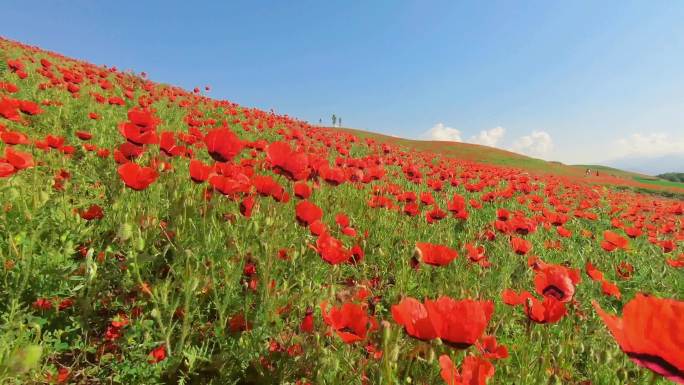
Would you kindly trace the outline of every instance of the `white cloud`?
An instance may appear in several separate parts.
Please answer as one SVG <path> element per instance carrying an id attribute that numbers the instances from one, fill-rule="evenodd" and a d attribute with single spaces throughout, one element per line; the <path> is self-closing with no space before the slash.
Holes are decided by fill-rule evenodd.
<path id="1" fill-rule="evenodd" d="M 483 130 L 477 135 L 472 137 L 467 141 L 470 143 L 478 144 L 492 147 L 496 147 L 497 145 L 505 135 L 505 128 L 498 126 L 488 130 Z"/>
<path id="2" fill-rule="evenodd" d="M 542 158 L 550 154 L 553 149 L 553 141 L 550 135 L 544 131 L 535 131 L 530 134 L 520 137 L 513 142 L 511 146 L 512 151 L 525 154 L 530 156 Z"/>
<path id="3" fill-rule="evenodd" d="M 669 135 L 664 133 L 657 133 L 647 134 L 635 133 L 625 138 L 621 138 L 615 142 L 615 151 L 617 157 L 637 156 L 653 157 L 676 154 L 684 154 L 684 137 L 678 138 L 673 138 Z"/>
<path id="4" fill-rule="evenodd" d="M 480 131 L 479 134 L 470 137 L 466 140 L 463 140 L 461 131 L 455 128 L 446 126 L 442 123 L 437 123 L 430 129 L 423 133 L 422 138 L 432 140 L 462 142 L 477 144 L 491 147 L 508 148 L 501 143 L 504 139 L 506 132 L 506 128 L 499 126 L 485 130 Z M 531 134 L 520 137 L 513 141 L 511 145 L 508 149 L 512 151 L 535 157 L 543 158 L 551 154 L 553 147 L 553 141 L 549 133 L 542 131 L 533 131 Z"/>
<path id="5" fill-rule="evenodd" d="M 423 134 L 423 137 L 430 140 L 445 141 L 462 142 L 460 130 L 450 127 L 446 126 L 442 123 L 438 123 Z"/>

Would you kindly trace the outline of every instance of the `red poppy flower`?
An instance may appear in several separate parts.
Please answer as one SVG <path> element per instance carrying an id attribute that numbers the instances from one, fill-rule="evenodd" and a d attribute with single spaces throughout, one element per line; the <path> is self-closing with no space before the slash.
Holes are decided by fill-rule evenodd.
<path id="1" fill-rule="evenodd" d="M 253 206 L 254 208 L 255 201 L 255 197 L 251 195 L 249 196 L 244 198 L 240 204 L 240 211 L 243 216 L 249 218 L 251 217 Z"/>
<path id="2" fill-rule="evenodd" d="M 353 246 L 352 247 L 350 251 L 351 253 L 351 257 L 349 261 L 349 262 L 353 264 L 358 264 L 362 262 L 365 256 L 365 253 L 363 249 L 357 244 Z"/>
<path id="3" fill-rule="evenodd" d="M 613 283 L 607 280 L 603 280 L 601 283 L 602 292 L 606 295 L 614 297 L 618 299 L 622 298 L 621 297 L 621 293 L 618 287 Z"/>
<path id="4" fill-rule="evenodd" d="M 35 309 L 42 310 L 49 310 L 53 308 L 53 305 L 51 301 L 45 298 L 38 298 L 35 302 L 34 300 L 33 306 Z"/>
<path id="5" fill-rule="evenodd" d="M 347 215 L 343 213 L 338 213 L 335 217 L 335 221 L 341 228 L 345 228 L 350 226 L 350 221 Z"/>
<path id="6" fill-rule="evenodd" d="M 152 144 L 156 144 L 159 142 L 159 138 L 155 131 L 144 131 L 139 127 L 135 125 L 128 123 L 124 123 L 120 129 L 121 134 L 126 138 L 126 140 L 136 145 Z"/>
<path id="7" fill-rule="evenodd" d="M 0 134 L 0 138 L 4 143 L 9 145 L 28 144 L 29 142 L 28 137 L 24 134 L 19 132 L 11 131 L 5 131 Z"/>
<path id="8" fill-rule="evenodd" d="M 14 84 L 6 82 L 0 82 L 0 90 L 4 90 L 8 92 L 9 93 L 15 93 L 19 91 L 19 88 Z"/>
<path id="9" fill-rule="evenodd" d="M 327 226 L 320 220 L 316 220 L 309 225 L 309 229 L 312 235 L 317 236 L 319 236 L 327 232 Z"/>
<path id="10" fill-rule="evenodd" d="M 575 292 L 575 287 L 581 280 L 578 270 L 570 269 L 560 265 L 549 264 L 545 264 L 536 271 L 534 280 L 535 288 L 538 294 L 545 296 L 550 296 L 562 302 L 567 302 L 571 300 Z"/>
<path id="11" fill-rule="evenodd" d="M 86 210 L 81 210 L 79 211 L 79 215 L 84 219 L 90 221 L 90 220 L 101 219 L 105 216 L 102 209 L 99 205 L 93 204 Z"/>
<path id="12" fill-rule="evenodd" d="M 437 337 L 437 333 L 430 318 L 426 307 L 419 301 L 414 298 L 407 297 L 398 304 L 391 307 L 392 317 L 398 324 L 403 326 L 409 335 L 418 339 L 425 340 L 429 340 Z"/>
<path id="13" fill-rule="evenodd" d="M 486 258 L 485 254 L 485 250 L 484 246 L 478 245 L 480 246 L 476 246 L 470 243 L 466 243 L 465 245 L 467 252 L 468 257 L 470 261 L 475 262 L 477 262 Z"/>
<path id="14" fill-rule="evenodd" d="M 155 181 L 158 175 L 156 171 L 150 167 L 142 167 L 135 163 L 129 162 L 122 165 L 118 168 L 118 172 L 121 178 L 128 187 L 138 191 L 146 189 L 149 185 Z"/>
<path id="15" fill-rule="evenodd" d="M 443 266 L 447 265 L 458 256 L 457 251 L 443 245 L 428 243 L 416 243 L 415 252 L 423 263 L 429 264 L 435 266 Z"/>
<path id="16" fill-rule="evenodd" d="M 243 149 L 244 144 L 229 128 L 217 128 L 208 132 L 204 139 L 209 155 L 215 160 L 219 162 L 229 162 Z"/>
<path id="17" fill-rule="evenodd" d="M 485 385 L 488 379 L 494 375 L 495 369 L 491 362 L 483 358 L 469 355 L 464 358 L 461 370 L 456 367 L 451 359 L 448 355 L 442 355 L 439 357 L 440 375 L 447 385 Z"/>
<path id="18" fill-rule="evenodd" d="M 166 349 L 164 345 L 162 345 L 150 351 L 148 362 L 151 363 L 158 363 L 166 359 L 167 355 Z"/>
<path id="19" fill-rule="evenodd" d="M 572 236 L 572 232 L 566 228 L 562 226 L 557 226 L 559 227 L 556 227 L 557 232 L 561 237 L 568 238 Z"/>
<path id="20" fill-rule="evenodd" d="M 274 142 L 269 145 L 267 149 L 267 159 L 274 168 L 293 180 L 301 181 L 307 179 L 310 173 L 308 156 L 302 152 L 294 152 L 286 142 Z"/>
<path id="21" fill-rule="evenodd" d="M 245 175 L 241 173 L 238 173 L 231 177 L 228 177 L 220 175 L 211 175 L 208 180 L 209 184 L 222 194 L 230 197 L 236 199 L 241 195 L 249 193 L 251 186 L 249 178 Z"/>
<path id="22" fill-rule="evenodd" d="M 43 112 L 40 108 L 40 107 L 37 103 L 30 101 L 21 100 L 20 102 L 19 100 L 19 110 L 24 113 L 28 115 L 35 115 L 40 114 Z"/>
<path id="23" fill-rule="evenodd" d="M 437 221 L 444 219 L 446 216 L 446 212 L 445 212 L 438 207 L 434 207 L 434 208 L 426 213 L 426 218 L 427 222 L 431 224 Z"/>
<path id="24" fill-rule="evenodd" d="M 65 141 L 65 138 L 61 136 L 48 135 L 44 138 L 49 147 L 53 149 L 57 149 L 63 146 Z"/>
<path id="25" fill-rule="evenodd" d="M 193 182 L 197 183 L 201 183 L 207 180 L 209 176 L 213 169 L 211 166 L 207 165 L 200 161 L 195 159 L 190 160 L 189 168 L 190 176 Z"/>
<path id="26" fill-rule="evenodd" d="M 674 258 L 670 259 L 671 258 L 666 259 L 666 263 L 672 267 L 675 268 L 683 268 L 684 266 L 684 253 L 681 253 L 675 260 Z"/>
<path id="27" fill-rule="evenodd" d="M 433 196 L 430 192 L 422 192 L 420 195 L 420 200 L 422 204 L 427 205 L 433 205 L 435 202 L 435 200 Z"/>
<path id="28" fill-rule="evenodd" d="M 307 226 L 316 221 L 322 219 L 323 215 L 322 209 L 309 201 L 300 201 L 296 206 L 296 219 L 303 225 Z"/>
<path id="29" fill-rule="evenodd" d="M 616 266 L 616 272 L 618 276 L 619 277 L 624 280 L 628 280 L 631 279 L 633 272 L 634 274 L 634 269 L 633 265 L 627 262 L 623 261 Z"/>
<path id="30" fill-rule="evenodd" d="M 674 241 L 669 239 L 668 240 L 664 240 L 659 243 L 664 253 L 669 253 L 673 251 L 676 247 L 676 245 Z"/>
<path id="31" fill-rule="evenodd" d="M 522 238 L 517 237 L 513 237 L 512 239 L 511 237 L 511 246 L 512 246 L 515 253 L 520 255 L 524 255 L 532 249 L 532 243 Z"/>
<path id="32" fill-rule="evenodd" d="M 482 353 L 483 357 L 489 359 L 503 359 L 509 357 L 508 351 L 506 347 L 498 344 L 495 336 L 485 336 L 475 343 L 478 350 Z"/>
<path id="33" fill-rule="evenodd" d="M 641 235 L 642 233 L 641 229 L 637 227 L 629 227 L 624 229 L 626 234 L 631 238 L 635 238 Z"/>
<path id="34" fill-rule="evenodd" d="M 230 318 L 229 323 L 229 328 L 231 332 L 239 332 L 251 330 L 252 326 L 246 319 L 243 313 L 237 313 Z"/>
<path id="35" fill-rule="evenodd" d="M 79 139 L 84 140 L 90 140 L 93 136 L 92 134 L 86 131 L 77 131 L 76 134 Z"/>
<path id="36" fill-rule="evenodd" d="M 333 237 L 326 232 L 322 232 L 316 242 L 316 249 L 322 259 L 329 263 L 334 265 L 347 262 L 352 256 L 351 252 L 344 247 L 341 241 Z"/>
<path id="37" fill-rule="evenodd" d="M 604 276 L 602 272 L 595 268 L 591 262 L 587 261 L 585 266 L 585 270 L 587 274 L 592 280 L 600 282 L 604 280 Z"/>
<path id="38" fill-rule="evenodd" d="M 312 192 L 310 187 L 309 186 L 306 182 L 298 182 L 294 184 L 294 190 L 295 196 L 299 197 L 297 198 L 305 199 L 309 198 Z"/>
<path id="39" fill-rule="evenodd" d="M 6 98 L 2 98 L 0 101 L 0 116 L 11 121 L 21 121 L 21 116 L 19 113 L 18 108 L 19 106 L 17 101 L 13 99 Z"/>
<path id="40" fill-rule="evenodd" d="M 553 323 L 557 322 L 567 314 L 567 310 L 564 303 L 551 296 L 545 296 L 542 302 L 534 297 L 526 299 L 526 303 L 524 305 L 524 310 L 529 319 L 537 323 Z"/>
<path id="41" fill-rule="evenodd" d="M 8 177 L 14 174 L 15 170 L 15 169 L 11 164 L 0 161 L 0 178 Z"/>
<path id="42" fill-rule="evenodd" d="M 410 216 L 415 216 L 419 214 L 420 210 L 420 209 L 417 203 L 408 203 L 404 206 L 403 211 L 404 213 Z"/>
<path id="43" fill-rule="evenodd" d="M 311 333 L 313 330 L 314 326 L 313 311 L 311 308 L 307 308 L 305 315 L 300 324 L 300 331 L 304 333 Z"/>
<path id="44" fill-rule="evenodd" d="M 518 294 L 514 290 L 510 289 L 505 289 L 502 293 L 502 299 L 505 304 L 512 306 L 516 306 L 520 305 L 525 304 L 528 298 L 533 298 L 532 294 L 527 291 L 523 291 Z"/>
<path id="45" fill-rule="evenodd" d="M 134 109 L 129 110 L 127 114 L 130 123 L 140 128 L 144 131 L 148 131 L 155 130 L 157 126 L 161 121 L 154 115 L 154 111 L 141 109 L 137 108 L 132 108 Z"/>
<path id="46" fill-rule="evenodd" d="M 324 322 L 329 325 L 344 342 L 348 344 L 360 341 L 366 338 L 367 333 L 371 330 L 377 327 L 374 318 L 367 315 L 366 311 L 361 305 L 353 303 L 345 303 L 340 307 L 332 307 L 328 313 L 328 303 L 324 301 L 320 305 Z"/>
<path id="47" fill-rule="evenodd" d="M 593 306 L 608 328 L 623 352 L 636 364 L 647 368 L 674 382 L 684 384 L 684 327 L 682 323 L 684 316 L 684 302 L 671 299 L 663 299 L 638 293 L 635 298 L 630 301 L 624 306 L 622 318 L 608 314 L 602 309 L 596 301 L 592 301 Z"/>
<path id="48" fill-rule="evenodd" d="M 449 297 L 443 296 L 434 301 L 425 300 L 425 307 L 439 337 L 444 341 L 460 348 L 464 348 L 473 344 L 481 337 L 487 326 L 494 310 L 494 305 L 492 301 L 478 301 L 469 299 L 459 300 L 455 300 Z"/>
<path id="49" fill-rule="evenodd" d="M 5 150 L 5 157 L 6 161 L 16 169 L 21 170 L 33 167 L 34 163 L 33 158 L 31 154 L 15 150 L 11 147 L 7 147 Z"/>
<path id="50" fill-rule="evenodd" d="M 618 248 L 623 249 L 627 249 L 629 245 L 629 240 L 609 230 L 604 231 L 604 239 L 601 243 L 601 247 L 605 250 L 610 252 Z"/>

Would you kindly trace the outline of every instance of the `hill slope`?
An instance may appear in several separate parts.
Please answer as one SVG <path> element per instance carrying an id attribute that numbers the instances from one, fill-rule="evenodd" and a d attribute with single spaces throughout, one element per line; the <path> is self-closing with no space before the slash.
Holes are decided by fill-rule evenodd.
<path id="1" fill-rule="evenodd" d="M 401 138 L 350 128 L 328 127 L 332 130 L 352 133 L 360 138 L 371 138 L 382 143 L 388 143 L 419 151 L 423 151 L 442 154 L 454 158 L 503 166 L 520 168 L 530 172 L 568 177 L 578 181 L 607 186 L 617 186 L 623 188 L 640 189 L 646 191 L 661 191 L 672 193 L 678 196 L 684 193 L 684 185 L 668 183 L 659 183 L 657 178 L 646 175 L 598 165 L 567 165 L 557 162 L 550 162 L 530 157 L 501 149 L 474 144 L 457 142 L 413 140 Z M 585 172 L 587 168 L 594 170 L 589 177 L 585 177 Z M 599 176 L 594 172 L 599 171 Z"/>

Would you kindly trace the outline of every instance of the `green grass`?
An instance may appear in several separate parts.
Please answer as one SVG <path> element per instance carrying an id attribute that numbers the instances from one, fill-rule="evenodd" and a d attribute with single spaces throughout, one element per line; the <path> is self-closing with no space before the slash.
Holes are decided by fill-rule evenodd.
<path id="1" fill-rule="evenodd" d="M 645 183 L 652 184 L 660 186 L 671 187 L 684 188 L 684 183 L 680 182 L 675 182 L 662 179 L 643 178 L 641 177 L 634 177 L 634 179 L 640 182 Z"/>
<path id="2" fill-rule="evenodd" d="M 642 178 L 646 180 L 655 178 L 643 174 L 622 170 L 611 167 L 599 165 L 573 165 L 572 167 L 578 168 L 582 171 L 584 171 L 588 168 L 594 172 L 598 170 L 599 172 L 606 173 L 616 176 L 626 178 L 631 178 L 635 179 L 638 178 Z"/>

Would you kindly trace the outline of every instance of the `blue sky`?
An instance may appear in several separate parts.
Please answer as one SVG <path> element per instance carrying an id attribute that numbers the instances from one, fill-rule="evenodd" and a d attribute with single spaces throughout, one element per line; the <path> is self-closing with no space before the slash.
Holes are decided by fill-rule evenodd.
<path id="1" fill-rule="evenodd" d="M 212 96 L 317 122 L 319 118 L 329 121 L 332 112 L 342 117 L 344 125 L 409 138 L 444 138 L 488 144 L 566 163 L 596 162 L 624 157 L 684 154 L 684 1 L 467 1 L 217 1 L 205 2 L 109 1 L 54 1 L 34 2 L 4 0 L 0 35 L 95 63 L 148 72 L 151 79 L 187 87 L 212 85 Z"/>

